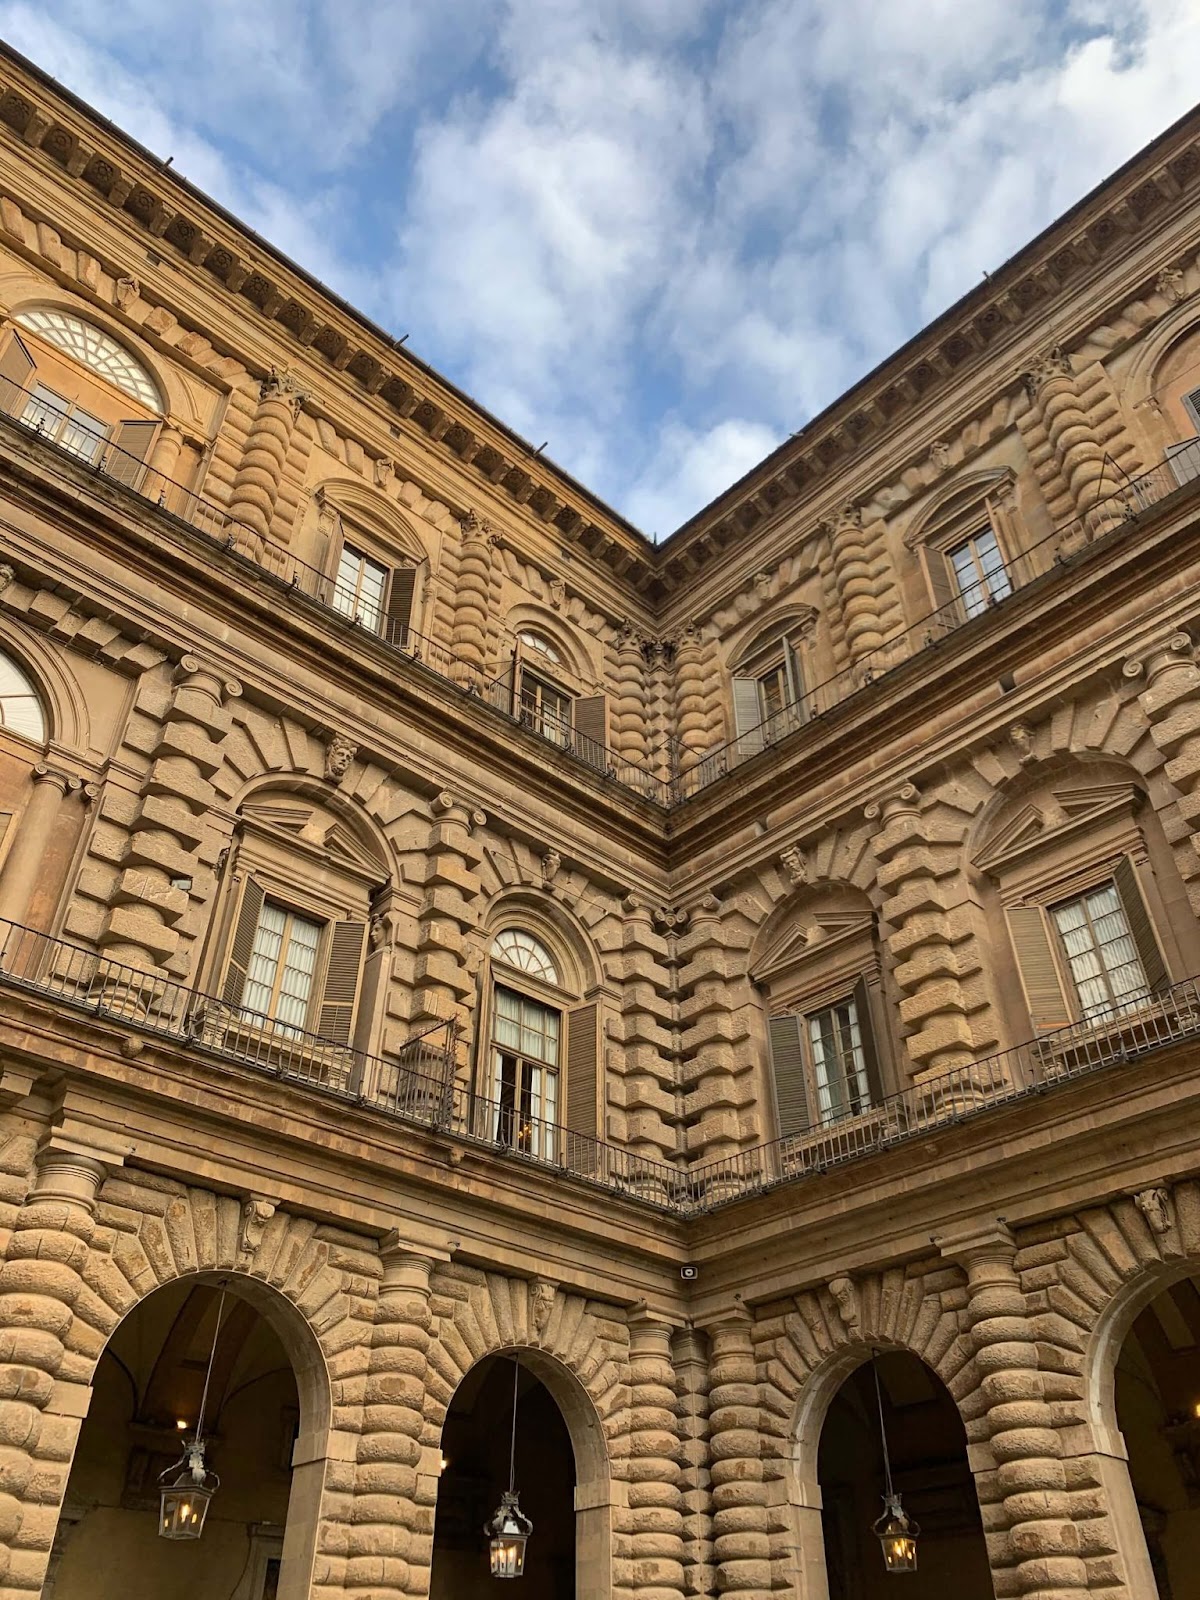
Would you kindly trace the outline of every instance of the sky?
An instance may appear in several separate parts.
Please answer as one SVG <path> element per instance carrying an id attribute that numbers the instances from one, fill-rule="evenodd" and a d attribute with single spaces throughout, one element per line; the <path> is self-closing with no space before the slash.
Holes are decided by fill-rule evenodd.
<path id="1" fill-rule="evenodd" d="M 1192 106 L 1200 80 L 1200 0 L 251 0 L 0 0 L 0 35 L 154 152 L 429 362 L 654 538 L 668 534 Z"/>

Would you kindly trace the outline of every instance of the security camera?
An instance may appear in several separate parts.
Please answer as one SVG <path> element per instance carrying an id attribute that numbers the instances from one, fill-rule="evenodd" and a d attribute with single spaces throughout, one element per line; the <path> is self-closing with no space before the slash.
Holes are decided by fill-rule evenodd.
<path id="1" fill-rule="evenodd" d="M 692 1264 L 685 1264 L 680 1267 L 680 1278 L 684 1281 L 689 1282 L 697 1280 L 699 1275 L 699 1270 L 697 1266 Z"/>

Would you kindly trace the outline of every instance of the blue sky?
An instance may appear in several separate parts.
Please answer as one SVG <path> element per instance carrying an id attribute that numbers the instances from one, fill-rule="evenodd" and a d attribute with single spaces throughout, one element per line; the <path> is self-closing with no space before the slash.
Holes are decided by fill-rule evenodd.
<path id="1" fill-rule="evenodd" d="M 1200 80 L 1200 0 L 253 0 L 0 0 L 0 34 L 397 336 L 407 332 L 412 348 L 651 534 L 665 535 L 1191 106 Z"/>

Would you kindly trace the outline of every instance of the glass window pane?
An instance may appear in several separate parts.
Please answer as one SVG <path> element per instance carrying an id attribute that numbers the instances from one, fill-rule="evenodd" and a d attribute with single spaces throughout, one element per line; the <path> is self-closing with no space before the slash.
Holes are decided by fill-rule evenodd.
<path id="1" fill-rule="evenodd" d="M 0 652 L 0 726 L 37 742 L 44 741 L 47 730 L 41 704 L 30 681 L 20 667 L 7 656 Z"/>
<path id="2" fill-rule="evenodd" d="M 518 970 L 527 972 L 550 983 L 557 983 L 559 979 L 556 966 L 546 947 L 524 930 L 506 928 L 493 941 L 491 955 Z"/>
<path id="3" fill-rule="evenodd" d="M 88 367 L 157 415 L 162 409 L 156 386 L 143 366 L 118 342 L 98 327 L 68 313 L 56 310 L 39 309 L 18 313 L 15 319 L 19 324 L 37 333 L 48 343 L 62 350 L 81 364 Z"/>
<path id="4" fill-rule="evenodd" d="M 1052 918 L 1058 931 L 1084 1019 L 1140 1001 L 1147 989 L 1145 974 L 1115 883 L 1109 882 L 1052 909 Z"/>

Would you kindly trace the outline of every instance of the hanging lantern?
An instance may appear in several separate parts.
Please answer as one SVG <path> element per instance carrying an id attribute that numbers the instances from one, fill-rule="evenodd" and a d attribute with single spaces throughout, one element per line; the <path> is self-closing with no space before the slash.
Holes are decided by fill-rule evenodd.
<path id="1" fill-rule="evenodd" d="M 532 1521 L 520 1511 L 518 1494 L 515 1488 L 515 1456 L 519 1363 L 514 1356 L 513 1398 L 510 1443 L 510 1469 L 508 1490 L 502 1493 L 499 1508 L 483 1530 L 489 1537 L 490 1572 L 493 1578 L 512 1579 L 523 1577 L 527 1541 L 532 1532 Z"/>
<path id="2" fill-rule="evenodd" d="M 518 1493 L 507 1491 L 502 1493 L 500 1506 L 485 1529 L 489 1536 L 490 1571 L 493 1578 L 511 1579 L 523 1577 L 526 1543 L 532 1531 L 532 1521 L 520 1511 Z"/>
<path id="3" fill-rule="evenodd" d="M 202 1394 L 195 1438 L 186 1446 L 181 1460 L 160 1474 L 160 1508 L 159 1535 L 169 1540 L 197 1540 L 202 1536 L 209 1504 L 220 1483 L 219 1475 L 207 1469 L 204 1457 L 203 1425 L 206 1405 L 221 1325 L 227 1285 L 222 1280 L 212 1347 L 210 1351 Z"/>
<path id="4" fill-rule="evenodd" d="M 886 1569 L 889 1573 L 915 1572 L 917 1568 L 917 1541 L 920 1531 L 919 1526 L 904 1512 L 899 1495 L 894 1493 L 885 1497 L 885 1510 L 873 1526 L 873 1531 L 880 1541 Z"/>
<path id="5" fill-rule="evenodd" d="M 205 1468 L 203 1443 L 198 1438 L 187 1449 L 181 1460 L 160 1476 L 160 1536 L 172 1540 L 199 1539 L 202 1535 L 209 1504 L 219 1484 L 219 1477 Z M 171 1482 L 162 1482 L 169 1477 Z"/>
<path id="6" fill-rule="evenodd" d="M 917 1568 L 917 1541 L 920 1531 L 919 1526 L 904 1512 L 899 1494 L 895 1491 L 892 1479 L 877 1358 L 873 1350 L 872 1363 L 876 1390 L 885 1481 L 884 1511 L 873 1525 L 872 1531 L 880 1541 L 886 1570 L 890 1574 L 915 1572 Z"/>

